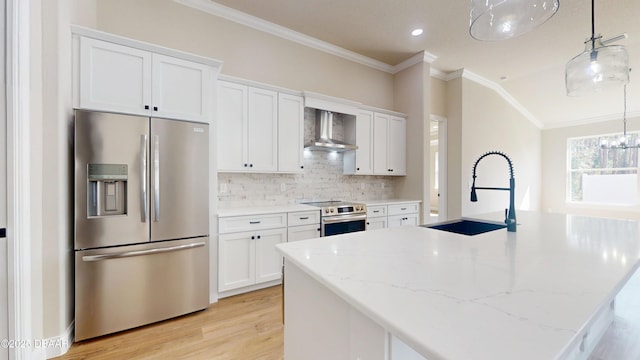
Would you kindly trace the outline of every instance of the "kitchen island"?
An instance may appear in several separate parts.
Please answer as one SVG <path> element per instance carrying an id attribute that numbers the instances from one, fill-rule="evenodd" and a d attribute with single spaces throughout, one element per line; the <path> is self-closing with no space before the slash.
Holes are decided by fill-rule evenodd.
<path id="1" fill-rule="evenodd" d="M 552 359 L 586 359 L 613 318 L 615 296 L 639 266 L 640 251 L 638 222 L 519 211 L 517 233 L 510 233 L 503 229 L 474 236 L 468 236 L 415 226 L 360 232 L 277 245 L 285 259 L 285 359 L 291 359 Z M 473 218 L 499 221 L 505 215 L 496 213 Z"/>

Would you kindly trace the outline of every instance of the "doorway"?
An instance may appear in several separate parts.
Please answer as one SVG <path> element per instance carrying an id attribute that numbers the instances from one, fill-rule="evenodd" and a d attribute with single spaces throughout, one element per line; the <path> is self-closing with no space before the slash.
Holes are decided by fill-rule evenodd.
<path id="1" fill-rule="evenodd" d="M 429 152 L 430 160 L 430 185 L 429 206 L 424 208 L 429 210 L 429 216 L 425 217 L 427 222 L 443 221 L 447 219 L 446 199 L 447 189 L 446 130 L 446 118 L 435 115 L 430 115 L 430 122 Z"/>

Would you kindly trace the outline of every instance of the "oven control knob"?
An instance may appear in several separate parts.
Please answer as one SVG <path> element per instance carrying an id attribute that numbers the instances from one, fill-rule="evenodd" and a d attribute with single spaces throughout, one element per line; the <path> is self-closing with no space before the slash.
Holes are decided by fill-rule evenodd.
<path id="1" fill-rule="evenodd" d="M 331 213 L 334 213 L 335 211 L 334 207 L 333 209 L 332 207 L 330 210 Z"/>
<path id="2" fill-rule="evenodd" d="M 324 210 L 325 213 L 329 213 L 330 210 L 327 208 L 325 209 Z"/>

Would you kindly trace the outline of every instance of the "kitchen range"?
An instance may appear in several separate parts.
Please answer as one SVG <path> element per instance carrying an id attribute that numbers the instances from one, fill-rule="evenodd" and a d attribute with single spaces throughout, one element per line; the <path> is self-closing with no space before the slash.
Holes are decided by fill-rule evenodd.
<path id="1" fill-rule="evenodd" d="M 321 236 L 327 236 L 366 230 L 366 205 L 362 204 L 342 201 L 324 201 L 320 202 L 315 202 L 305 203 L 308 205 L 319 207 L 321 212 Z"/>

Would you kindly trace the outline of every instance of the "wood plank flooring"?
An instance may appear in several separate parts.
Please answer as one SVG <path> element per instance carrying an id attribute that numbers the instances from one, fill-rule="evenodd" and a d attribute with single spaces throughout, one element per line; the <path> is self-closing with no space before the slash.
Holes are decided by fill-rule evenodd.
<path id="1" fill-rule="evenodd" d="M 219 300 L 204 311 L 146 326 L 73 344 L 65 355 L 55 358 L 57 360 L 71 360 L 90 359 L 94 360 L 125 359 L 129 360 L 134 359 L 245 359 L 278 360 L 283 359 L 282 290 L 280 286 L 270 288 Z"/>
<path id="2" fill-rule="evenodd" d="M 182 317 L 74 344 L 66 354 L 55 360 L 63 360 L 95 359 L 99 360 L 120 359 L 132 360 L 137 359 L 243 359 L 278 360 L 283 359 L 282 295 L 280 285 L 270 288 L 223 299 L 203 311 Z M 614 322 L 588 360 L 640 360 L 640 270 L 630 280 L 616 300 L 616 314 Z"/>

